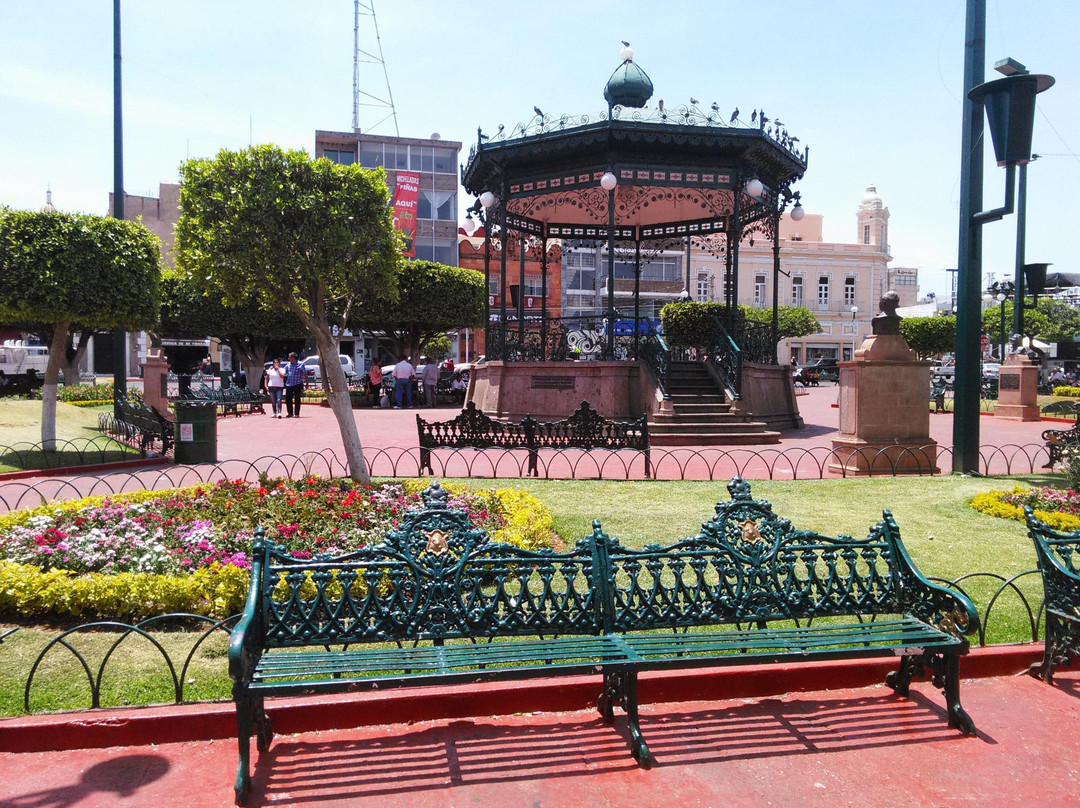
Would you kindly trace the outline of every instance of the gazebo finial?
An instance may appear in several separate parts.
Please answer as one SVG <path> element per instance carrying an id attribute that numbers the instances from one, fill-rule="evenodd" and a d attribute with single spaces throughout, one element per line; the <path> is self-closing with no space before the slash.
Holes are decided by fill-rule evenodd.
<path id="1" fill-rule="evenodd" d="M 620 53 L 621 63 L 612 74 L 605 87 L 604 96 L 610 107 L 619 106 L 634 108 L 643 108 L 653 94 L 653 84 L 647 74 L 633 62 L 633 52 L 628 42 L 622 41 L 623 47 Z"/>

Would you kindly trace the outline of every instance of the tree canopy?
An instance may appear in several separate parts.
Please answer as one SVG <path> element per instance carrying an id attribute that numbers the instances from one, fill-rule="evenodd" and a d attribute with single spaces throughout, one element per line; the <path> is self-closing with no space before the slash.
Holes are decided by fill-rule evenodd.
<path id="1" fill-rule="evenodd" d="M 121 327 L 130 330 L 152 328 L 157 321 L 159 309 L 159 240 L 141 224 L 99 216 L 0 209 L 0 322 L 35 322 L 51 328 L 50 355 L 43 388 L 42 439 L 43 451 L 55 450 L 56 389 L 71 323 L 104 330 Z"/>
<path id="2" fill-rule="evenodd" d="M 180 270 L 170 269 L 162 274 L 162 299 L 160 335 L 173 338 L 194 338 L 215 337 L 231 348 L 243 367 L 250 387 L 258 388 L 269 344 L 275 340 L 304 337 L 307 333 L 299 318 L 283 307 L 266 308 L 254 298 L 241 305 L 226 306 L 219 297 L 205 292 L 204 285 Z"/>
<path id="3" fill-rule="evenodd" d="M 462 328 L 477 328 L 483 325 L 484 305 L 486 292 L 482 275 L 473 270 L 447 266 L 427 260 L 403 261 L 397 271 L 397 299 L 375 298 L 364 300 L 354 309 L 349 325 L 385 335 L 390 341 L 396 358 L 409 356 L 415 361 L 431 340 L 447 331 Z"/>
<path id="4" fill-rule="evenodd" d="M 778 318 L 778 339 L 782 340 L 807 336 L 821 332 L 822 328 L 815 315 L 806 307 L 778 306 L 777 312 Z M 771 326 L 773 309 L 739 306 L 748 321 Z"/>
<path id="5" fill-rule="evenodd" d="M 956 341 L 956 318 L 952 316 L 936 316 L 932 317 L 923 317 L 903 318 L 900 323 L 900 333 L 911 349 L 924 359 L 935 354 L 955 351 Z"/>
<path id="6" fill-rule="evenodd" d="M 395 300 L 396 268 L 401 259 L 399 240 L 393 229 L 384 172 L 320 159 L 311 160 L 306 153 L 265 145 L 237 152 L 222 150 L 215 158 L 190 160 L 181 166 L 180 215 L 176 230 L 177 265 L 230 305 L 256 300 L 260 306 L 285 308 L 297 316 L 318 346 L 329 403 L 336 416 L 353 479 L 367 483 L 369 477 L 340 362 L 333 326 L 343 327 L 354 304 L 372 298 Z"/>

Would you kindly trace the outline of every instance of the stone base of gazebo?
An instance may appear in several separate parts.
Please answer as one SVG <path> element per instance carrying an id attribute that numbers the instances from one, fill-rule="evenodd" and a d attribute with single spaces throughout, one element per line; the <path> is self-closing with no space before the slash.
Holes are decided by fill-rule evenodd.
<path id="1" fill-rule="evenodd" d="M 567 417 L 584 401 L 604 417 L 619 420 L 649 416 L 662 412 L 677 417 L 672 401 L 662 399 L 643 366 L 631 361 L 583 361 L 524 363 L 494 361 L 474 366 L 471 373 L 467 399 L 488 416 L 496 419 L 517 421 L 529 415 L 541 420 L 555 420 Z M 743 368 L 743 398 L 732 406 L 732 414 L 737 421 L 752 420 L 770 430 L 798 429 L 804 426 L 797 407 L 788 369 L 784 367 L 746 364 Z"/>
<path id="2" fill-rule="evenodd" d="M 606 418 L 619 420 L 639 417 L 653 410 L 648 401 L 652 393 L 646 374 L 634 361 L 595 361 L 583 360 L 528 363 L 493 361 L 474 366 L 471 371 L 467 398 L 489 417 L 505 420 L 517 421 L 529 415 L 542 421 L 563 419 L 574 412 L 582 401 L 587 401 L 593 409 Z"/>

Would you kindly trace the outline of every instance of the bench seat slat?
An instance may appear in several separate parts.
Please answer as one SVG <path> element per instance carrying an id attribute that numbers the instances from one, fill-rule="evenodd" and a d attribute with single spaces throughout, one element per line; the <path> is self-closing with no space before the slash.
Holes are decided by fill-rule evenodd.
<path id="1" fill-rule="evenodd" d="M 963 647 L 962 640 L 912 619 L 897 622 L 858 624 L 822 627 L 818 626 L 795 629 L 755 629 L 681 634 L 647 635 L 632 634 L 622 637 L 628 648 L 644 660 L 702 655 L 738 654 L 743 656 L 759 654 L 794 654 L 799 655 L 828 653 L 828 649 L 842 650 L 846 653 L 892 653 L 893 648 Z"/>

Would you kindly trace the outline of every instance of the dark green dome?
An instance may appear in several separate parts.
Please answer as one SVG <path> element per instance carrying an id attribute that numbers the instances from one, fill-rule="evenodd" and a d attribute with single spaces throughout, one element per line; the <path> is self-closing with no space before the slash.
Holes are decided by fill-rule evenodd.
<path id="1" fill-rule="evenodd" d="M 651 80 L 644 71 L 628 58 L 613 72 L 605 87 L 604 96 L 609 105 L 636 108 L 644 107 L 653 94 L 653 85 Z"/>

